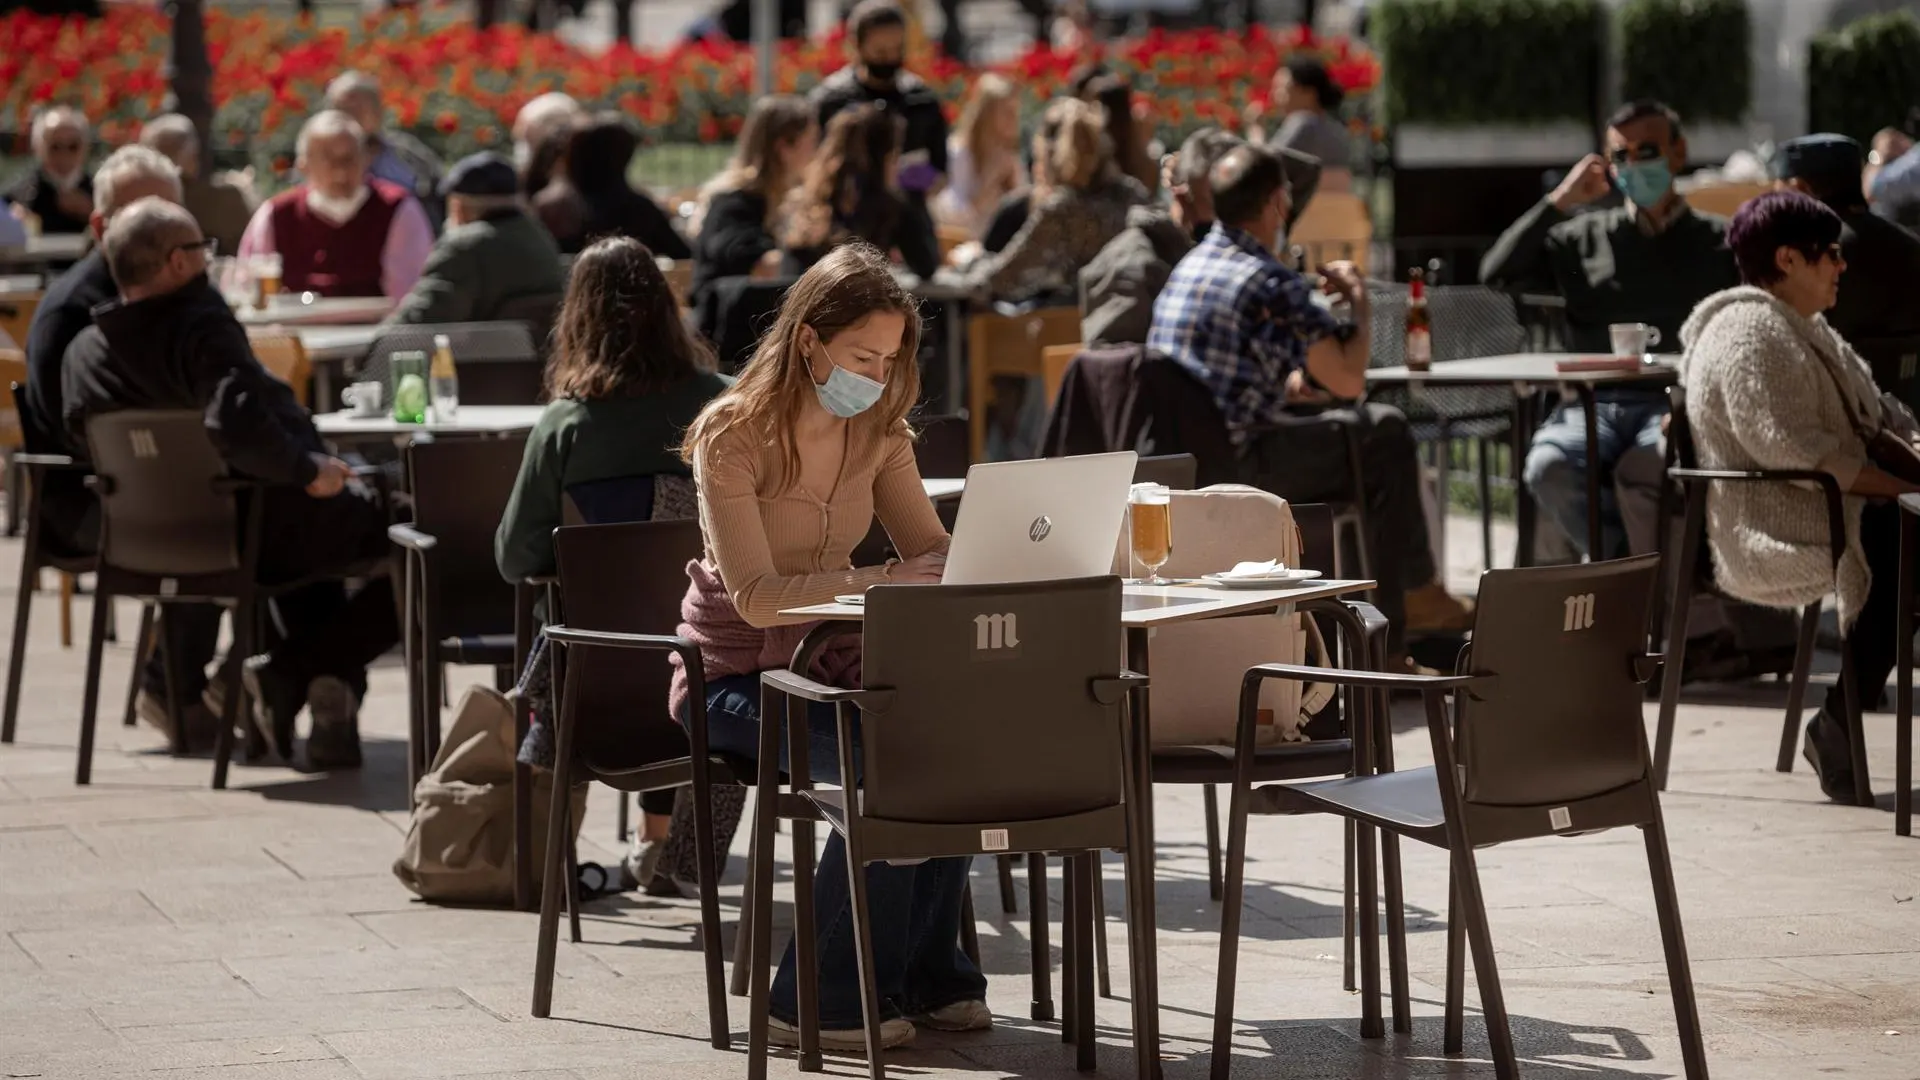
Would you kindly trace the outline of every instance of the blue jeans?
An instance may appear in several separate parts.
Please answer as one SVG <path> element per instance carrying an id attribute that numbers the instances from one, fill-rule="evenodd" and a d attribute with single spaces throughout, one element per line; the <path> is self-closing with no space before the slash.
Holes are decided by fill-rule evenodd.
<path id="1" fill-rule="evenodd" d="M 1604 474 L 1600 490 L 1602 553 L 1588 553 L 1589 527 L 1587 509 L 1586 449 L 1587 437 L 1584 415 L 1577 402 L 1563 402 L 1535 433 L 1524 465 L 1524 481 L 1542 513 L 1564 532 L 1576 551 L 1598 560 L 1627 553 L 1626 535 L 1613 485 L 1606 478 L 1623 455 L 1637 446 L 1658 451 L 1661 443 L 1660 420 L 1668 410 L 1663 398 L 1642 394 L 1625 394 L 1597 399 L 1595 416 L 1598 462 Z"/>
<path id="2" fill-rule="evenodd" d="M 964 1000 L 985 1000 L 986 978 L 959 947 L 963 898 L 970 868 L 969 858 L 945 858 L 905 867 L 874 863 L 866 868 L 869 912 L 881 1017 L 917 1016 Z M 860 976 L 856 957 L 852 902 L 842 837 L 831 830 L 814 879 L 815 932 L 818 945 L 820 1021 L 824 1030 L 843 1030 L 863 1028 Z M 707 684 L 709 746 L 714 750 L 757 760 L 759 745 L 760 680 L 757 674 L 717 678 Z M 815 781 L 840 782 L 838 735 L 833 706 L 815 703 L 808 710 L 809 762 Z M 770 1014 L 790 1023 L 797 1017 L 795 952 L 790 942 L 771 986 Z M 784 721 L 779 742 L 782 770 L 789 764 Z"/>

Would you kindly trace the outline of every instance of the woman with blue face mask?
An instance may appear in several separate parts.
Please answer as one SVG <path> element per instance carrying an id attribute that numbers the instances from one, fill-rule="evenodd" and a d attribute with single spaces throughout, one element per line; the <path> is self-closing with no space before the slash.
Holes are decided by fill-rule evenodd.
<path id="1" fill-rule="evenodd" d="M 915 360 L 921 327 L 914 301 L 895 282 L 884 254 L 856 242 L 828 252 L 789 289 L 777 319 L 734 385 L 706 407 L 687 432 L 682 448 L 696 481 L 705 554 L 691 565 L 679 632 L 700 647 L 710 747 L 751 760 L 759 749 L 760 671 L 787 666 L 799 641 L 817 624 L 784 618 L 778 613 L 886 583 L 939 583 L 950 541 L 926 496 L 916 465 L 907 417 L 920 392 Z M 959 949 L 961 909 L 970 860 L 960 857 L 901 867 L 875 864 L 866 870 L 883 1023 L 878 1042 L 887 1049 L 913 1041 L 917 1023 L 952 1032 L 991 1027 L 982 973 Z M 823 1048 L 863 1053 L 862 1005 L 843 845 L 834 834 L 814 878 Z M 777 1045 L 797 1045 L 795 958 L 790 945 L 771 990 L 771 1037 Z M 840 783 L 833 708 L 822 705 L 810 713 L 808 757 L 815 780 Z M 841 636 L 825 649 L 809 674 L 834 686 L 859 686 L 859 638 Z M 877 515 L 903 560 L 856 569 L 850 557 Z M 690 688 L 677 666 L 670 707 L 685 722 Z"/>

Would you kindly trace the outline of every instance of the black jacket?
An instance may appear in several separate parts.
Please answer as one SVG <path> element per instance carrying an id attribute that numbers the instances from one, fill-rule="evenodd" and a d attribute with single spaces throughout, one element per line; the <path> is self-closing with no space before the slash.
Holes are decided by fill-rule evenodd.
<path id="1" fill-rule="evenodd" d="M 817 112 L 818 122 L 823 130 L 837 113 L 848 107 L 865 102 L 883 102 L 888 110 L 904 118 L 905 130 L 901 148 L 904 156 L 924 151 L 930 166 L 944 177 L 948 171 L 947 143 L 948 127 L 939 97 L 919 78 L 910 72 L 900 71 L 891 87 L 878 91 L 863 83 L 850 65 L 828 76 L 811 92 L 810 99 Z"/>
<path id="2" fill-rule="evenodd" d="M 89 228 L 89 220 L 84 216 L 76 217 L 68 214 L 60 208 L 58 201 L 58 189 L 40 168 L 33 168 L 21 177 L 7 192 L 8 198 L 32 211 L 40 218 L 42 232 L 46 234 L 84 234 Z M 93 183 L 91 175 L 82 175 L 76 186 L 89 197 L 93 197 Z"/>
<path id="3" fill-rule="evenodd" d="M 1847 269 L 1843 276 L 1836 305 L 1826 315 L 1828 322 L 1857 349 L 1861 341 L 1920 335 L 1920 249 L 1920 236 L 1861 207 L 1841 212 L 1843 223 L 1841 242 Z"/>
<path id="4" fill-rule="evenodd" d="M 76 446 L 67 436 L 64 420 L 62 373 L 63 358 L 72 342 L 93 323 L 92 309 L 118 296 L 103 254 L 96 248 L 51 285 L 31 321 L 25 346 L 28 374 L 25 395 L 32 414 L 25 440 L 31 451 L 85 454 L 84 439 Z"/>
<path id="5" fill-rule="evenodd" d="M 86 424 L 92 416 L 128 409 L 203 409 L 207 430 L 217 452 L 237 475 L 272 483 L 304 486 L 314 479 L 318 468 L 310 456 L 326 449 L 307 411 L 297 403 L 290 388 L 265 370 L 251 352 L 245 332 L 220 294 L 204 279 L 197 279 L 175 292 L 135 302 L 110 301 L 94 311 L 95 326 L 81 335 L 69 349 L 64 366 L 65 423 L 71 438 L 84 449 Z"/>
<path id="6" fill-rule="evenodd" d="M 698 310 L 706 299 L 713 282 L 721 278 L 749 275 L 763 256 L 779 246 L 766 227 L 767 199 L 758 192 L 737 190 L 715 193 L 709 200 L 700 230 L 692 245 L 693 268 L 690 289 L 691 305 Z"/>

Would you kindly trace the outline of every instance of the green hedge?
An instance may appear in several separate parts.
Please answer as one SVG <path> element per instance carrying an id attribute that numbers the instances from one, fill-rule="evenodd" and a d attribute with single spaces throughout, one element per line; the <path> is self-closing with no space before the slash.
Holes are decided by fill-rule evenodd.
<path id="1" fill-rule="evenodd" d="M 1745 117 L 1751 99 L 1750 22 L 1746 0 L 1629 0 L 1621 9 L 1618 22 L 1624 97 L 1629 100 L 1652 97 L 1676 108 L 1685 122 L 1714 121 L 1738 122 Z"/>
<path id="2" fill-rule="evenodd" d="M 1386 115 L 1390 121 L 1446 124 L 1517 123 L 1571 120 L 1590 124 L 1594 118 L 1603 24 L 1597 0 L 1382 0 L 1373 18 L 1373 38 L 1381 54 Z"/>
<path id="3" fill-rule="evenodd" d="M 1810 45 L 1807 73 L 1810 131 L 1844 133 L 1866 143 L 1879 128 L 1901 124 L 1910 105 L 1920 101 L 1920 23 L 1909 12 L 1899 11 L 1862 19 L 1839 30 L 1817 36 Z"/>

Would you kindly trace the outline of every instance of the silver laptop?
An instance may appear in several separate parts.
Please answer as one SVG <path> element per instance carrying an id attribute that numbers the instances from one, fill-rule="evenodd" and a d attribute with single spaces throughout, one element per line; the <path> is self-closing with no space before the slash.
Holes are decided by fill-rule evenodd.
<path id="1" fill-rule="evenodd" d="M 958 585 L 1013 583 L 1111 574 L 1138 454 L 1128 452 L 974 465 L 969 469 L 942 583 Z"/>

